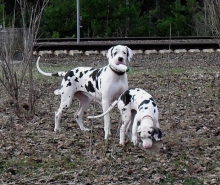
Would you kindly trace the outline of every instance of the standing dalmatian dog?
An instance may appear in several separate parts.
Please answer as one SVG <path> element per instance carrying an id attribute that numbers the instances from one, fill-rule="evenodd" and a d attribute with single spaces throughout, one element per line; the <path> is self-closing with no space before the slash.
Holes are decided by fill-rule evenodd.
<path id="1" fill-rule="evenodd" d="M 128 89 L 128 83 L 127 79 L 126 70 L 128 70 L 126 62 L 132 58 L 133 54 L 131 49 L 126 46 L 118 45 L 109 49 L 106 55 L 109 61 L 108 65 L 102 68 L 84 67 L 78 67 L 71 70 L 67 72 L 47 73 L 40 69 L 39 64 L 40 56 L 38 59 L 36 64 L 38 71 L 42 74 L 46 76 L 62 76 L 64 77 L 61 84 L 61 88 L 54 91 L 55 95 L 61 95 L 61 102 L 59 108 L 55 113 L 55 124 L 54 131 L 60 131 L 60 121 L 63 110 L 69 108 L 72 102 L 73 96 L 74 96 L 79 100 L 79 104 L 78 109 L 75 114 L 76 120 L 81 130 L 90 130 L 85 127 L 82 121 L 82 117 L 84 112 L 92 99 L 98 102 L 102 105 L 103 112 L 105 112 L 113 101 L 115 101 L 119 97 L 121 93 Z M 104 122 L 105 140 L 110 133 L 110 117 L 108 113 L 104 117 Z"/>
<path id="2" fill-rule="evenodd" d="M 161 139 L 162 135 L 161 131 L 159 127 L 158 116 L 158 109 L 155 101 L 151 95 L 145 91 L 139 88 L 131 88 L 122 93 L 118 99 L 118 100 L 114 101 L 107 111 L 100 115 L 96 116 L 90 116 L 87 118 L 96 118 L 101 117 L 110 112 L 117 103 L 122 117 L 122 125 L 120 129 L 120 144 L 124 144 L 125 140 L 125 134 L 132 125 L 132 141 L 136 146 L 138 143 L 138 132 L 144 148 L 152 148 L 152 139 L 159 140 Z"/>

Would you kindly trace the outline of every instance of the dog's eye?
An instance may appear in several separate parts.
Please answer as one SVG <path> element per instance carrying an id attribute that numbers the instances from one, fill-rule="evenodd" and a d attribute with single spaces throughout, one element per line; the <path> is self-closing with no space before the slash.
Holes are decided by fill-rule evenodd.
<path id="1" fill-rule="evenodd" d="M 117 53 L 118 52 L 114 52 L 114 57 Z"/>
<path id="2" fill-rule="evenodd" d="M 149 134 L 153 134 L 149 131 L 148 132 Z"/>
<path id="3" fill-rule="evenodd" d="M 127 53 L 126 52 L 122 52 L 126 55 Z"/>

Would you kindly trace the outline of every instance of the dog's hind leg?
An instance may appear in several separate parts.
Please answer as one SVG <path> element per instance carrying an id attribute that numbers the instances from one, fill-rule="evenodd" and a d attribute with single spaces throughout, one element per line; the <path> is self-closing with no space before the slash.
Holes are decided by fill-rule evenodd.
<path id="1" fill-rule="evenodd" d="M 62 114 L 62 111 L 65 109 L 69 108 L 71 106 L 74 93 L 74 89 L 70 86 L 65 86 L 65 89 L 64 87 L 60 89 L 61 101 L 59 108 L 55 113 L 55 124 L 54 131 L 59 131 L 61 130 L 60 126 L 60 122 Z"/>
<path id="2" fill-rule="evenodd" d="M 75 113 L 75 117 L 78 124 L 81 130 L 88 131 L 91 129 L 86 128 L 83 123 L 82 121 L 82 117 L 84 112 L 88 106 L 90 102 L 90 98 L 82 93 L 81 92 L 77 92 L 73 95 L 79 100 L 79 106 L 77 112 Z"/>

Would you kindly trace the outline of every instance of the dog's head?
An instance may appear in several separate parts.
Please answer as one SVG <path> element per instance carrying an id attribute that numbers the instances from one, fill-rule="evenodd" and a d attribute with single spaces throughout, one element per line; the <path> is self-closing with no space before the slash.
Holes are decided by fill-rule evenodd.
<path id="1" fill-rule="evenodd" d="M 138 126 L 138 130 L 137 131 L 139 135 L 139 137 L 141 140 L 144 148 L 150 148 L 152 147 L 153 139 L 155 139 L 157 141 L 161 139 L 162 135 L 162 133 L 160 129 L 156 127 L 146 125 L 142 125 L 142 124 Z"/>
<path id="2" fill-rule="evenodd" d="M 109 63 L 110 67 L 117 71 L 121 72 L 125 72 L 127 68 L 127 61 L 130 61 L 131 57 L 132 59 L 133 54 L 132 50 L 126 46 L 120 45 L 116 45 L 118 46 L 111 47 L 108 51 L 106 55 L 109 60 Z"/>

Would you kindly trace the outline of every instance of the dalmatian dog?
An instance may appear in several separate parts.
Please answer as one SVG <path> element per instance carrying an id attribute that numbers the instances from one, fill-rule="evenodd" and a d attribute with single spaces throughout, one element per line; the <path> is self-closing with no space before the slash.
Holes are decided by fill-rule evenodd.
<path id="1" fill-rule="evenodd" d="M 97 116 L 90 116 L 87 118 L 96 118 L 101 117 L 111 111 L 116 104 L 117 104 L 121 114 L 122 118 L 122 125 L 120 129 L 120 144 L 124 145 L 125 139 L 125 134 L 132 126 L 131 134 L 132 132 L 132 141 L 134 145 L 138 145 L 138 133 L 144 148 L 152 148 L 152 139 L 160 140 L 162 136 L 162 133 L 159 127 L 158 116 L 158 109 L 155 101 L 151 95 L 144 90 L 139 88 L 131 88 L 122 93 L 118 99 L 118 100 L 114 101 L 107 111 Z"/>
<path id="2" fill-rule="evenodd" d="M 55 90 L 54 93 L 61 96 L 61 100 L 60 105 L 58 109 L 55 113 L 55 124 L 54 131 L 61 131 L 60 124 L 61 116 L 63 111 L 71 106 L 72 100 L 74 96 L 78 99 L 79 103 L 78 109 L 75 114 L 75 118 L 81 130 L 88 131 L 89 129 L 85 127 L 82 121 L 82 117 L 84 112 L 89 104 L 91 100 L 98 102 L 102 105 L 103 112 L 105 112 L 113 101 L 115 101 L 119 97 L 121 93 L 128 89 L 128 84 L 126 70 L 128 70 L 127 63 L 132 58 L 133 54 L 132 50 L 126 46 L 120 45 L 112 47 L 108 50 L 106 55 L 108 59 L 109 64 L 103 68 L 85 67 L 78 67 L 66 72 L 49 73 L 45 72 L 40 69 L 39 64 L 40 57 L 39 56 L 36 65 L 37 68 L 40 73 L 46 76 L 62 76 L 63 78 L 60 89 Z M 108 113 L 104 117 L 104 123 L 105 139 L 107 139 L 110 134 L 110 117 Z"/>

